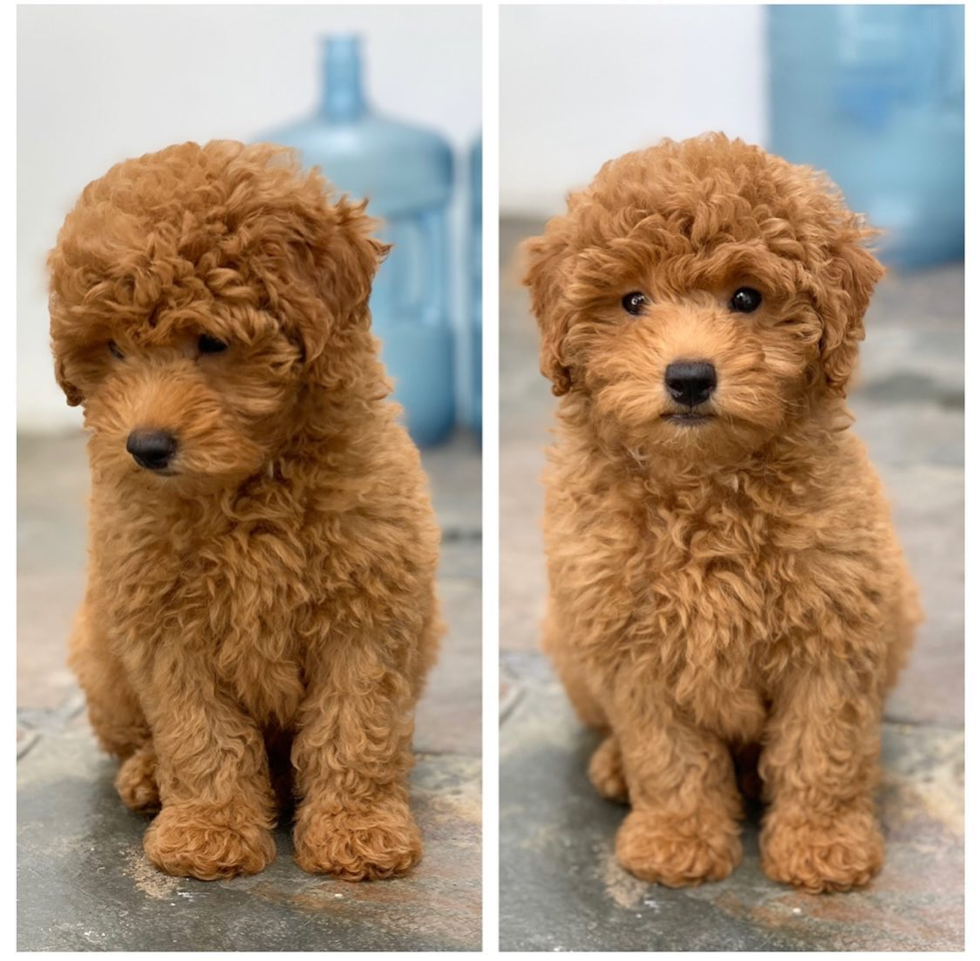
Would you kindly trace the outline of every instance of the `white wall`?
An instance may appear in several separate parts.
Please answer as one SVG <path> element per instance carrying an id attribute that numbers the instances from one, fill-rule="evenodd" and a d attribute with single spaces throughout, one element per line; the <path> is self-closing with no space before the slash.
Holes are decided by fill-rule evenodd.
<path id="1" fill-rule="evenodd" d="M 20 6 L 18 14 L 18 427 L 25 430 L 56 429 L 80 424 L 79 411 L 68 408 L 54 382 L 49 347 L 44 261 L 64 217 L 82 188 L 117 161 L 181 141 L 220 138 L 248 139 L 257 132 L 301 116 L 313 109 L 319 90 L 318 36 L 324 32 L 356 30 L 364 35 L 368 91 L 374 105 L 384 112 L 439 129 L 463 152 L 478 131 L 481 108 L 480 8 L 473 6 Z"/>
<path id="2" fill-rule="evenodd" d="M 501 148 L 500 159 L 501 213 L 547 217 L 563 209 L 567 190 L 586 185 L 604 161 L 668 136 L 676 140 L 716 129 L 757 143 L 766 140 L 764 10 L 763 6 L 689 6 L 510 6 L 501 8 Z"/>

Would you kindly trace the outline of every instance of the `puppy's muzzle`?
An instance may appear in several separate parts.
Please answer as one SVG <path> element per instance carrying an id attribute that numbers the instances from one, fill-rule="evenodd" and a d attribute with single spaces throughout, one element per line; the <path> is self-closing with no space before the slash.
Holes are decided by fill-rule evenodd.
<path id="1" fill-rule="evenodd" d="M 665 385 L 672 399 L 679 404 L 693 408 L 707 401 L 717 385 L 717 376 L 713 364 L 703 361 L 682 361 L 669 364 L 665 372 Z"/>
<path id="2" fill-rule="evenodd" d="M 140 467 L 153 471 L 164 471 L 170 464 L 176 452 L 177 444 L 175 437 L 169 431 L 155 430 L 135 430 L 127 437 L 126 448 Z"/>

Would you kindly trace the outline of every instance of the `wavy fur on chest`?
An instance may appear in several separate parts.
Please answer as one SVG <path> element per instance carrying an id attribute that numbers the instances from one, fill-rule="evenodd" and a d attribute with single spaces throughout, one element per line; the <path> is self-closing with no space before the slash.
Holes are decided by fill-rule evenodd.
<path id="1" fill-rule="evenodd" d="M 238 490 L 187 497 L 129 498 L 118 488 L 96 486 L 92 504 L 92 568 L 95 603 L 103 610 L 112 644 L 133 673 L 153 671 L 162 658 L 193 649 L 202 650 L 218 684 L 229 688 L 259 722 L 287 728 L 305 694 L 307 670 L 325 645 L 340 641 L 348 623 L 365 614 L 382 625 L 401 616 L 406 640 L 419 634 L 434 605 L 417 606 L 417 598 L 431 596 L 439 538 L 421 480 L 417 456 L 401 429 L 391 426 L 378 449 L 388 453 L 370 463 L 361 458 L 348 465 L 326 454 L 293 463 L 287 456 Z M 416 476 L 405 470 L 404 457 L 415 463 Z M 398 608 L 398 596 L 409 602 Z"/>
<path id="2" fill-rule="evenodd" d="M 682 472 L 670 464 L 643 463 L 581 441 L 567 424 L 551 454 L 547 475 L 546 534 L 554 611 L 568 632 L 558 631 L 578 658 L 650 680 L 703 721 L 747 740 L 759 734 L 767 705 L 788 664 L 880 654 L 862 650 L 867 626 L 883 627 L 901 580 L 900 558 L 878 482 L 861 445 L 851 432 L 810 427 L 739 465 L 710 472 Z"/>

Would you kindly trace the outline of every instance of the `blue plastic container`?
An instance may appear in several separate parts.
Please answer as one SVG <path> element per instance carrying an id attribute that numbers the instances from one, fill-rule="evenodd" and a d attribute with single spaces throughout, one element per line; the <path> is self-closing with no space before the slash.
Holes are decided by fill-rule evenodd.
<path id="1" fill-rule="evenodd" d="M 297 148 L 305 166 L 319 166 L 327 180 L 339 191 L 369 202 L 368 213 L 385 221 L 380 236 L 395 245 L 377 275 L 371 299 L 373 329 L 382 342 L 382 357 L 395 384 L 395 398 L 405 407 L 408 430 L 419 445 L 433 445 L 445 439 L 455 425 L 454 340 L 449 314 L 448 208 L 453 186 L 452 150 L 447 142 L 435 133 L 380 116 L 371 110 L 364 95 L 359 38 L 351 36 L 328 36 L 323 43 L 323 93 L 318 112 L 299 123 L 265 132 L 259 139 Z"/>
<path id="2" fill-rule="evenodd" d="M 886 231 L 877 245 L 884 260 L 894 266 L 908 268 L 963 258 L 964 247 L 964 31 L 962 6 L 830 5 L 824 6 L 768 6 L 771 149 L 791 161 L 809 164 L 826 171 L 842 188 L 852 208 L 866 214 L 871 224 Z"/>
<path id="3" fill-rule="evenodd" d="M 482 428 L 482 136 L 472 146 L 469 158 L 469 242 L 468 246 L 469 266 L 468 274 L 470 347 L 468 357 L 470 374 L 467 386 L 468 403 L 467 420 L 471 429 L 480 435 Z"/>

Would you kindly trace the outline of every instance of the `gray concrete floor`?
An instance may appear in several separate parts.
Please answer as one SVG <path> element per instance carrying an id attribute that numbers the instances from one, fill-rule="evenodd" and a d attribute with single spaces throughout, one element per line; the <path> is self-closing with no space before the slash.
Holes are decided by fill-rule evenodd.
<path id="1" fill-rule="evenodd" d="M 417 765 L 412 776 L 412 804 L 427 844 L 423 861 L 407 879 L 354 884 L 304 874 L 292 861 L 288 825 L 279 826 L 277 860 L 259 876 L 209 883 L 166 877 L 155 870 L 142 853 L 141 838 L 148 821 L 123 809 L 112 787 L 115 764 L 99 754 L 85 720 L 83 699 L 64 663 L 68 626 L 84 588 L 85 522 L 88 471 L 83 436 L 20 437 L 18 445 L 18 948 L 23 950 L 479 950 L 481 943 L 481 641 L 481 476 L 479 446 L 467 435 L 423 454 L 444 535 L 439 589 L 449 630 L 417 716 Z"/>
<path id="2" fill-rule="evenodd" d="M 509 950 L 963 950 L 963 268 L 952 266 L 907 276 L 891 275 L 880 286 L 869 314 L 858 390 L 852 396 L 857 432 L 865 440 L 891 494 L 896 522 L 922 591 L 927 616 L 908 670 L 888 702 L 880 805 L 887 841 L 886 868 L 866 891 L 812 897 L 768 882 L 758 867 L 757 818 L 746 825 L 744 862 L 727 881 L 678 892 L 640 882 L 617 866 L 612 838 L 625 809 L 596 797 L 584 771 L 595 738 L 579 726 L 537 645 L 546 589 L 540 531 L 542 492 L 539 481 L 554 399 L 537 368 L 537 335 L 512 255 L 517 241 L 540 230 L 542 224 L 514 221 L 501 224 L 501 680 L 501 948 Z"/>

